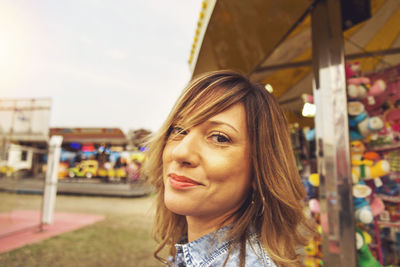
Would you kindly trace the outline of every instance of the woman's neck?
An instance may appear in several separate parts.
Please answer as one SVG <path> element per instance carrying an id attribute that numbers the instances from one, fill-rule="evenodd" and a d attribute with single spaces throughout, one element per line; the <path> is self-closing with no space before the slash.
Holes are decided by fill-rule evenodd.
<path id="1" fill-rule="evenodd" d="M 188 241 L 191 242 L 199 238 L 215 231 L 232 222 L 233 220 L 231 217 L 229 220 L 227 216 L 216 218 L 211 219 L 209 218 L 202 218 L 190 216 L 186 216 L 187 223 L 188 229 Z"/>

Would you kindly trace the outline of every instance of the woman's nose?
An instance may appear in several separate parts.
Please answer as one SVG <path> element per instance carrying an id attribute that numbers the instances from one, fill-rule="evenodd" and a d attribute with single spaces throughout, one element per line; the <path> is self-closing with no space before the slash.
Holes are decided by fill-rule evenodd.
<path id="1" fill-rule="evenodd" d="M 198 164 L 199 160 L 199 156 L 198 143 L 200 138 L 194 133 L 191 130 L 189 133 L 185 135 L 182 139 L 178 141 L 172 151 L 172 158 L 180 164 L 192 167 L 196 167 Z"/>

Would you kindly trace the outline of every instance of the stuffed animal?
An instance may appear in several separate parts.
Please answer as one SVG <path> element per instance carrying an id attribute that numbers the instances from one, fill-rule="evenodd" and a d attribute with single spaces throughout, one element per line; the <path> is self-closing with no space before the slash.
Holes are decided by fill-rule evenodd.
<path id="1" fill-rule="evenodd" d="M 387 87 L 385 81 L 381 79 L 375 81 L 374 82 L 369 88 L 369 90 L 367 96 L 377 96 L 381 94 L 385 91 Z"/>
<path id="2" fill-rule="evenodd" d="M 356 77 L 360 76 L 361 72 L 361 67 L 359 62 L 349 62 L 345 64 L 346 79 L 354 77 Z"/>
<path id="3" fill-rule="evenodd" d="M 367 138 L 373 133 L 377 132 L 383 128 L 384 127 L 384 123 L 382 119 L 377 116 L 371 117 L 370 118 L 366 112 L 361 112 L 359 115 L 355 116 L 350 116 L 349 118 L 350 136 L 350 140 L 358 140 L 362 139 Z"/>
<path id="4" fill-rule="evenodd" d="M 310 173 L 308 180 L 312 186 L 313 185 L 315 187 L 319 187 L 319 174 L 317 173 L 312 173 L 311 175 Z"/>
<path id="5" fill-rule="evenodd" d="M 365 160 L 366 148 L 363 142 L 358 140 L 350 142 L 351 163 L 353 165 L 360 165 L 365 164 L 370 165 L 370 163 L 372 163 L 370 159 L 369 160 Z"/>
<path id="6" fill-rule="evenodd" d="M 359 267 L 383 267 L 385 266 L 381 265 L 379 261 L 377 261 L 371 252 L 368 246 L 369 242 L 370 244 L 372 239 L 369 234 L 358 227 L 356 227 L 356 238 L 357 258 L 357 262 Z M 392 265 L 388 265 L 385 267 L 393 267 Z"/>
<path id="7" fill-rule="evenodd" d="M 358 266 L 363 267 L 383 267 L 374 257 L 369 249 L 367 239 L 368 239 L 368 235 L 367 233 L 362 231 L 359 227 L 356 227 L 356 240 L 357 256 L 357 260 Z"/>
<path id="8" fill-rule="evenodd" d="M 359 181 L 357 184 L 353 185 L 352 192 L 353 190 L 353 200 L 355 215 L 356 220 L 361 223 L 366 224 L 371 224 L 373 221 L 374 216 L 369 203 L 366 198 L 370 196 L 371 195 L 372 189 L 368 186 L 363 181 Z"/>
<path id="9" fill-rule="evenodd" d="M 351 78 L 347 79 L 347 87 L 348 95 L 350 99 L 363 99 L 367 96 L 368 90 L 368 84 L 370 84 L 370 79 L 366 77 L 358 77 L 356 78 Z"/>
<path id="10" fill-rule="evenodd" d="M 355 213 L 355 217 L 358 222 L 365 224 L 371 224 L 373 221 L 373 215 L 372 211 L 368 202 L 365 198 L 353 198 L 354 207 Z"/>
<path id="11" fill-rule="evenodd" d="M 385 205 L 382 199 L 377 197 L 375 197 L 370 204 L 370 208 L 374 217 L 375 217 L 381 214 L 385 211 Z"/>
<path id="12" fill-rule="evenodd" d="M 394 131 L 400 131 L 400 109 L 398 108 L 394 108 L 387 110 L 384 115 L 384 118 L 387 123 L 391 126 Z"/>
<path id="13" fill-rule="evenodd" d="M 365 146 L 363 142 L 357 140 L 350 143 L 350 148 L 352 163 L 352 173 L 358 177 L 364 180 L 370 179 L 374 179 L 375 184 L 377 187 L 381 186 L 381 182 L 379 178 L 380 177 L 388 174 L 390 170 L 390 163 L 386 160 L 378 160 L 375 162 L 369 159 L 365 159 L 364 156 L 366 150 Z"/>
<path id="14" fill-rule="evenodd" d="M 369 105 L 374 105 L 375 101 L 374 97 L 379 95 L 383 93 L 386 89 L 386 83 L 382 80 L 376 80 L 372 85 L 369 78 L 365 77 L 358 77 L 356 78 L 351 78 L 347 79 L 347 90 L 349 99 L 355 99 L 359 100 L 367 98 Z"/>
<path id="15" fill-rule="evenodd" d="M 310 211 L 316 213 L 320 213 L 320 204 L 316 194 L 312 195 L 311 196 L 308 203 L 309 205 Z M 314 188 L 315 192 L 319 186 L 319 174 L 317 173 L 311 173 L 308 178 L 308 183 Z"/>
<path id="16" fill-rule="evenodd" d="M 316 132 L 315 128 L 314 128 L 307 130 L 305 133 L 305 137 L 307 141 L 311 141 L 315 140 L 316 136 Z"/>
<path id="17" fill-rule="evenodd" d="M 352 170 L 358 177 L 363 179 L 365 180 L 378 178 L 380 177 L 388 174 L 390 170 L 390 166 L 388 161 L 386 160 L 381 160 L 375 163 L 372 163 L 372 165 L 368 165 L 364 164 L 360 165 L 354 165 L 352 166 Z"/>
<path id="18" fill-rule="evenodd" d="M 365 112 L 365 108 L 363 104 L 361 102 L 357 101 L 351 101 L 350 103 L 349 101 L 347 105 L 348 109 L 348 114 L 351 116 L 357 116 Z"/>

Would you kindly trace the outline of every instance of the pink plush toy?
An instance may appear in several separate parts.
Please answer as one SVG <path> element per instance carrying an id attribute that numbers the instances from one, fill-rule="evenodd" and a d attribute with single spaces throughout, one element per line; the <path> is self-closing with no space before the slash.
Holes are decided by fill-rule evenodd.
<path id="1" fill-rule="evenodd" d="M 377 80 L 371 85 L 369 89 L 368 96 L 377 96 L 384 92 L 386 89 L 386 84 L 383 80 L 379 79 L 380 80 Z"/>
<path id="2" fill-rule="evenodd" d="M 348 95 L 350 99 L 363 99 L 367 98 L 368 102 L 369 105 L 373 105 L 375 103 L 374 98 L 374 97 L 379 95 L 383 93 L 386 89 L 386 83 L 382 80 L 376 80 L 371 86 L 371 82 L 369 78 L 365 77 L 359 77 L 355 78 L 350 78 L 347 80 L 348 90 Z"/>
<path id="3" fill-rule="evenodd" d="M 359 62 L 350 62 L 345 64 L 346 79 L 353 77 L 357 77 L 360 76 L 361 71 L 361 67 Z"/>
<path id="4" fill-rule="evenodd" d="M 383 200 L 379 198 L 375 197 L 370 204 L 370 206 L 373 216 L 375 217 L 379 215 L 384 212 L 385 208 L 385 206 Z"/>
<path id="5" fill-rule="evenodd" d="M 385 121 L 389 123 L 393 130 L 398 131 L 400 128 L 400 109 L 396 108 L 392 108 L 394 109 L 390 109 L 385 112 L 384 117 Z"/>
<path id="6" fill-rule="evenodd" d="M 363 99 L 367 96 L 368 90 L 367 84 L 370 84 L 370 79 L 365 77 L 357 77 L 355 78 L 351 78 L 347 79 L 347 85 L 348 95 L 350 99 Z"/>

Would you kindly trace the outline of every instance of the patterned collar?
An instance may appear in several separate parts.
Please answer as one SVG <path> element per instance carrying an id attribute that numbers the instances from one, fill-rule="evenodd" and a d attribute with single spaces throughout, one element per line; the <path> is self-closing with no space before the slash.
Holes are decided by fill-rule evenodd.
<path id="1" fill-rule="evenodd" d="M 228 231 L 232 228 L 230 224 L 218 230 L 193 241 L 188 243 L 187 236 L 182 237 L 179 243 L 175 245 L 177 251 L 173 265 L 178 267 L 185 266 L 214 266 L 218 261 L 222 265 L 226 258 L 230 245 L 235 241 L 231 240 L 227 240 Z M 252 239 L 256 238 L 256 235 L 252 230 L 248 238 Z M 232 255 L 232 261 L 235 256 L 236 255 Z M 257 260 L 257 256 L 252 257 Z M 251 249 L 249 246 L 247 249 Z M 270 266 L 267 263 L 266 266 Z"/>

